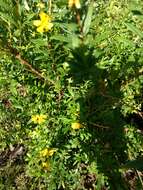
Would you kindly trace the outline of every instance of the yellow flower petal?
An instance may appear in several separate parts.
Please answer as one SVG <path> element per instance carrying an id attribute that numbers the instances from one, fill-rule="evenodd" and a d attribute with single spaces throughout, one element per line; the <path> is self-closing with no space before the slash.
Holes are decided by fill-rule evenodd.
<path id="1" fill-rule="evenodd" d="M 50 149 L 49 152 L 49 156 L 51 156 L 58 150 L 56 149 L 52 148 L 54 149 Z"/>
<path id="2" fill-rule="evenodd" d="M 45 8 L 45 7 L 44 3 L 37 3 L 39 4 L 35 5 L 41 9 Z"/>
<path id="3" fill-rule="evenodd" d="M 33 23 L 33 25 L 38 27 L 39 26 L 41 25 L 41 21 L 39 20 L 34 20 Z"/>
<path id="4" fill-rule="evenodd" d="M 75 8 L 80 9 L 81 7 L 80 0 L 69 0 L 68 3 L 68 7 L 71 8 L 75 6 Z"/>
<path id="5" fill-rule="evenodd" d="M 51 17 L 47 15 L 47 14 L 42 11 L 42 12 L 39 13 L 39 18 L 40 16 L 41 21 L 46 21 L 44 20 L 48 21 L 51 20 Z"/>
<path id="6" fill-rule="evenodd" d="M 38 119 L 38 115 L 33 115 L 31 119 L 31 121 L 34 121 L 32 122 L 37 123 Z"/>
<path id="7" fill-rule="evenodd" d="M 48 162 L 42 162 L 42 167 L 47 170 L 50 170 L 50 163 Z"/>
<path id="8" fill-rule="evenodd" d="M 40 124 L 44 122 L 45 122 L 46 116 L 47 115 L 44 115 L 40 114 L 42 115 L 34 115 L 31 117 L 31 121 L 32 121 L 36 124 Z M 43 27 L 40 28 L 39 26 L 37 29 L 38 32 L 41 32 L 43 29 Z"/>
<path id="9" fill-rule="evenodd" d="M 69 8 L 73 7 L 74 3 L 74 0 L 69 0 L 68 2 L 68 6 Z"/>
<path id="10" fill-rule="evenodd" d="M 45 120 L 46 119 L 46 115 L 41 115 L 43 114 L 39 115 L 38 120 L 39 124 L 43 123 Z"/>
<path id="11" fill-rule="evenodd" d="M 40 152 L 40 156 L 45 157 L 53 156 L 53 154 L 58 150 L 55 148 L 46 148 Z"/>
<path id="12" fill-rule="evenodd" d="M 79 0 L 75 0 L 75 7 L 78 9 L 82 8 L 81 7 L 81 5 Z"/>
<path id="13" fill-rule="evenodd" d="M 49 23 L 44 27 L 45 29 L 45 31 L 47 31 L 51 30 L 52 26 L 53 28 L 53 23 Z"/>
<path id="14" fill-rule="evenodd" d="M 49 152 L 47 148 L 43 150 L 40 152 L 40 155 L 43 157 L 47 156 Z"/>
<path id="15" fill-rule="evenodd" d="M 44 32 L 44 30 L 43 26 L 41 26 L 37 28 L 37 32 L 42 33 Z"/>
<path id="16" fill-rule="evenodd" d="M 76 122 L 74 123 L 72 123 L 71 127 L 74 129 L 79 129 L 83 127 L 80 123 Z"/>
<path id="17" fill-rule="evenodd" d="M 42 11 L 39 13 L 40 20 L 36 20 L 32 23 L 36 26 L 37 26 L 37 32 L 43 33 L 45 31 L 46 32 L 50 30 L 51 30 L 52 26 L 53 28 L 53 23 L 51 23 L 51 17 Z"/>

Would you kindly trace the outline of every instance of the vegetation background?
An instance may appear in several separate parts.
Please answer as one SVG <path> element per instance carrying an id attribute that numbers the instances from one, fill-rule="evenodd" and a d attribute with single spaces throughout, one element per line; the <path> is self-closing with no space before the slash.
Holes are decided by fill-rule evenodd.
<path id="1" fill-rule="evenodd" d="M 0 190 L 7 190 L 86 190 L 127 190 L 138 190 L 143 189 L 143 137 L 142 133 L 143 127 L 143 98 L 142 94 L 143 88 L 143 0 L 74 0 L 50 0 L 46 1 L 32 0 L 0 0 L 0 167 Z"/>

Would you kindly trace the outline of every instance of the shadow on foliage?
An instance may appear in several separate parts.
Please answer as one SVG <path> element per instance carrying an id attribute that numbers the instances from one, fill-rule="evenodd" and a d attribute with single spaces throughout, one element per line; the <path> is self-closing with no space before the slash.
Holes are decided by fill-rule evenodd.
<path id="1" fill-rule="evenodd" d="M 109 187 L 114 190 L 123 189 L 128 189 L 127 185 L 124 180 L 119 170 L 121 165 L 127 160 L 126 149 L 127 151 L 126 144 L 124 125 L 126 124 L 120 112 L 120 99 L 121 95 L 120 86 L 120 80 L 112 81 L 112 77 L 106 70 L 98 68 L 97 64 L 99 57 L 97 58 L 94 57 L 92 50 L 88 50 L 84 45 L 82 48 L 76 49 L 73 52 L 74 59 L 71 62 L 71 68 L 70 72 L 72 77 L 74 81 L 74 86 L 78 86 L 90 80 L 91 84 L 86 95 L 78 100 L 80 104 L 80 122 L 86 126 L 85 131 L 91 134 L 91 138 L 87 140 L 81 142 L 82 151 L 88 155 L 89 164 L 95 161 L 97 164 L 98 171 L 108 178 Z M 91 183 L 85 185 L 87 189 L 94 189 Z"/>

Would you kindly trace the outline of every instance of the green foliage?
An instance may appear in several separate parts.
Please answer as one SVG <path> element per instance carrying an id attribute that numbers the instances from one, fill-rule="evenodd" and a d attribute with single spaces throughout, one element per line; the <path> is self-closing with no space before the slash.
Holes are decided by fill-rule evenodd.
<path id="1" fill-rule="evenodd" d="M 135 0 L 134 2 L 111 0 L 81 1 L 81 9 L 69 8 L 67 0 L 48 1 L 44 1 L 45 7 L 41 8 L 37 6 L 38 0 L 0 0 L 0 111 L 0 163 L 2 166 L 0 170 L 1 175 L 0 184 L 0 189 L 16 189 L 31 190 L 42 189 L 55 190 L 96 189 L 100 190 L 105 189 L 129 189 L 130 185 L 123 176 L 125 168 L 134 168 L 134 160 L 143 155 L 143 139 L 142 135 L 137 128 L 137 124 L 133 121 L 128 121 L 134 114 L 142 118 L 142 104 L 143 64 L 142 44 L 143 4 L 141 0 Z M 36 32 L 38 26 L 34 26 L 33 22 L 39 20 L 40 24 L 43 24 L 38 14 L 43 11 L 52 18 L 53 27 L 49 30 L 41 33 Z M 48 25 L 50 21 L 44 16 L 44 24 Z M 72 123 L 77 123 L 77 129 L 72 128 Z M 55 150 L 55 152 L 50 154 L 50 150 Z M 49 149 L 49 154 L 45 152 Z"/>

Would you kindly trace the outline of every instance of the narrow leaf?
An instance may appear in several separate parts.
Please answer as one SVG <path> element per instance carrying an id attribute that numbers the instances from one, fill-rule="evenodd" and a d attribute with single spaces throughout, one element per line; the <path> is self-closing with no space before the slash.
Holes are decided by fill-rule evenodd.
<path id="1" fill-rule="evenodd" d="M 92 19 L 93 9 L 93 0 L 89 5 L 86 18 L 85 19 L 83 27 L 83 34 L 86 35 L 89 31 Z"/>
<path id="2" fill-rule="evenodd" d="M 137 27 L 132 24 L 128 23 L 125 23 L 125 24 L 129 30 L 136 34 L 142 38 L 143 38 L 143 34 Z"/>

